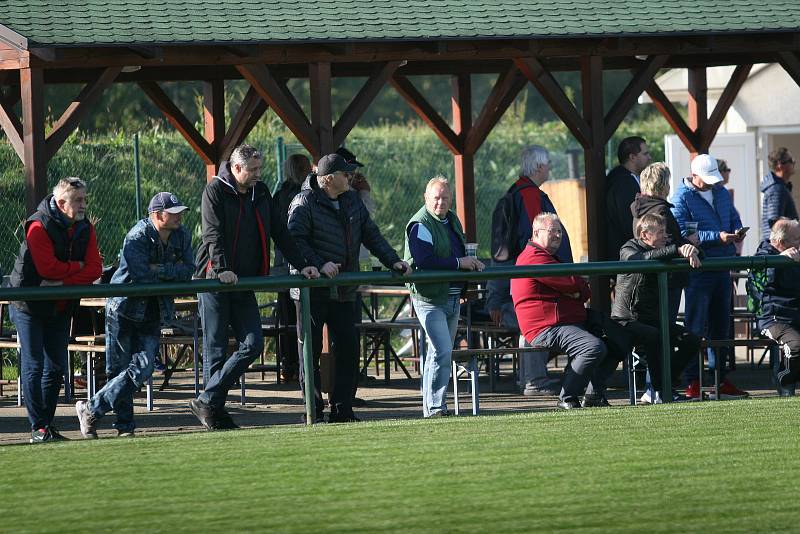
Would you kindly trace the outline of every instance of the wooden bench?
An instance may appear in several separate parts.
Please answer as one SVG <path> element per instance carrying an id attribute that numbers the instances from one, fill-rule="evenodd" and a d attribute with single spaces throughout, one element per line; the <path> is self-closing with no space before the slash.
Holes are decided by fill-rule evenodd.
<path id="1" fill-rule="evenodd" d="M 363 339 L 362 348 L 362 356 L 364 360 L 364 365 L 361 369 L 361 374 L 366 374 L 366 370 L 369 364 L 374 358 L 377 363 L 379 353 L 383 348 L 384 372 L 384 381 L 388 384 L 390 380 L 390 366 L 392 359 L 401 369 L 407 378 L 412 378 L 399 356 L 391 345 L 391 333 L 408 329 L 412 331 L 415 358 L 418 357 L 416 349 L 416 333 L 422 329 L 418 319 L 410 319 L 390 321 L 365 321 L 355 325 L 360 332 Z M 372 343 L 372 349 L 367 356 L 367 342 Z"/>
<path id="2" fill-rule="evenodd" d="M 728 348 L 745 347 L 749 350 L 762 348 L 767 349 L 778 345 L 777 342 L 769 338 L 758 338 L 754 339 L 732 339 L 712 340 L 702 339 L 699 354 L 699 369 L 701 369 L 699 376 L 701 396 L 701 401 L 703 388 L 702 381 L 705 355 L 708 348 Z M 720 382 L 720 363 L 719 358 L 715 359 L 714 378 L 714 388 L 713 390 L 716 400 L 721 400 L 719 395 L 715 393 L 719 390 Z"/>

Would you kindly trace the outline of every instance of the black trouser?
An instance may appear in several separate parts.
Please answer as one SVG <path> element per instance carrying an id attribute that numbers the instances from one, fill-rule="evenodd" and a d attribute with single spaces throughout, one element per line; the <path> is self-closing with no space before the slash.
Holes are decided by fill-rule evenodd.
<path id="1" fill-rule="evenodd" d="M 660 325 L 633 321 L 625 326 L 627 330 L 637 332 L 633 335 L 641 341 L 633 340 L 634 344 L 638 353 L 646 359 L 654 390 L 662 391 L 662 369 L 660 337 Z M 672 322 L 669 326 L 669 334 L 671 350 L 670 367 L 672 382 L 676 382 L 688 362 L 697 358 L 700 347 L 700 339 L 682 326 Z"/>
<path id="2" fill-rule="evenodd" d="M 355 324 L 355 309 L 352 301 L 341 302 L 328 299 L 311 300 L 311 317 L 312 347 L 314 367 L 314 390 L 317 416 L 323 411 L 319 366 L 322 347 L 322 335 L 323 325 L 327 324 L 331 342 L 335 347 L 336 360 L 333 390 L 331 394 L 331 413 L 347 415 L 352 414 L 352 405 L 353 383 L 355 379 L 359 353 L 358 346 L 358 336 Z M 301 392 L 305 393 L 303 357 L 302 316 L 300 303 L 296 301 L 299 363 Z"/>
<path id="3" fill-rule="evenodd" d="M 800 331 L 792 325 L 779 323 L 776 323 L 766 329 L 767 336 L 779 343 L 781 356 L 780 361 L 780 366 L 777 373 L 777 377 L 778 381 L 781 386 L 787 386 L 796 383 L 800 377 Z"/>
<path id="4" fill-rule="evenodd" d="M 290 330 L 285 333 L 279 334 L 281 336 L 280 353 L 276 355 L 279 359 L 282 372 L 286 376 L 297 375 L 298 369 L 297 335 L 295 330 Z M 296 313 L 292 302 L 287 291 L 278 292 L 276 313 L 277 319 L 281 326 L 296 326 Z"/>
<path id="5" fill-rule="evenodd" d="M 602 339 L 608 349 L 605 357 L 594 369 L 590 383 L 586 390 L 586 394 L 596 394 L 605 395 L 606 381 L 614 372 L 620 363 L 630 354 L 633 343 L 630 333 L 622 326 L 603 313 L 588 308 L 585 327 L 592 334 Z"/>

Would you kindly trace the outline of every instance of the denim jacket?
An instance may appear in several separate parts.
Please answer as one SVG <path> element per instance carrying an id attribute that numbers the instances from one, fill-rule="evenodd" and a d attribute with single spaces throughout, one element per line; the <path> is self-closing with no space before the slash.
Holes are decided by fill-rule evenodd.
<path id="1" fill-rule="evenodd" d="M 157 231 L 149 219 L 141 219 L 126 235 L 120 255 L 120 265 L 111 280 L 111 284 L 134 283 L 157 283 L 163 281 L 190 281 L 195 268 L 190 232 L 183 226 L 171 233 L 167 244 L 162 244 Z M 157 297 L 110 297 L 106 306 L 107 312 L 114 312 L 133 321 L 144 321 L 149 298 L 158 298 L 161 324 L 169 324 L 174 318 L 174 304 L 173 297 L 169 295 L 162 295 Z M 151 269 L 151 264 L 159 265 L 157 270 Z"/>

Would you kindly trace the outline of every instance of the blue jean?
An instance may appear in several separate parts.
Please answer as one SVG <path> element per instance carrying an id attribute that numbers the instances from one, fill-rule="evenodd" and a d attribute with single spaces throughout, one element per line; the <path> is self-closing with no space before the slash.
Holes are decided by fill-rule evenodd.
<path id="1" fill-rule="evenodd" d="M 132 321 L 107 309 L 106 314 L 106 372 L 109 380 L 103 388 L 95 394 L 89 402 L 89 410 L 96 417 L 100 417 L 113 410 L 116 415 L 115 428 L 120 431 L 133 431 L 135 427 L 133 416 L 133 395 L 152 376 L 155 359 L 159 351 L 160 331 L 160 323 L 158 319 L 144 322 Z"/>
<path id="2" fill-rule="evenodd" d="M 236 292 L 202 293 L 198 295 L 203 334 L 203 372 L 205 388 L 198 398 L 200 401 L 220 408 L 224 406 L 228 392 L 236 380 L 263 351 L 264 343 L 260 314 L 254 292 L 250 291 L 234 291 Z M 228 357 L 227 352 L 230 325 L 239 348 Z"/>
<path id="3" fill-rule="evenodd" d="M 34 316 L 11 305 L 10 310 L 10 318 L 15 323 L 21 352 L 20 358 L 23 395 L 32 431 L 52 425 L 64 373 L 67 367 L 68 355 L 67 347 L 69 337 L 70 315 L 60 314 L 45 318 Z"/>
<path id="4" fill-rule="evenodd" d="M 689 283 L 685 289 L 685 325 L 688 330 L 697 336 L 711 340 L 728 339 L 730 335 L 731 281 L 729 272 L 704 271 L 704 272 L 690 272 Z M 708 348 L 709 367 L 713 368 L 718 357 L 720 360 L 720 368 L 723 372 L 729 351 L 725 348 Z M 697 358 L 691 358 L 684 371 L 687 382 L 691 382 L 698 379 L 700 370 Z"/>
<path id="5" fill-rule="evenodd" d="M 451 378 L 452 358 L 452 353 L 460 312 L 460 295 L 451 295 L 444 305 L 433 305 L 412 297 L 413 306 L 427 338 L 427 353 L 424 360 L 422 381 L 423 415 L 427 417 L 439 412 L 447 412 L 446 399 L 446 392 Z"/>

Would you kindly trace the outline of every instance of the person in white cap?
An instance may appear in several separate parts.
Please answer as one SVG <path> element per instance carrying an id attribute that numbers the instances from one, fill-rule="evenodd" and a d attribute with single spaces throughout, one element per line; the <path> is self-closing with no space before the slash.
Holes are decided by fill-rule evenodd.
<path id="1" fill-rule="evenodd" d="M 171 295 L 146 297 L 110 297 L 106 304 L 106 369 L 109 382 L 88 401 L 79 401 L 76 405 L 81 434 L 87 439 L 97 439 L 96 424 L 98 419 L 113 410 L 116 415 L 115 427 L 119 437 L 133 437 L 135 426 L 133 419 L 133 394 L 152 376 L 155 360 L 159 350 L 160 325 L 174 319 L 174 303 Z M 148 207 L 149 217 L 139 221 L 126 235 L 120 255 L 120 263 L 111 280 L 110 284 L 139 283 L 158 283 L 164 281 L 190 281 L 195 268 L 190 232 L 181 223 L 183 212 L 189 208 L 182 204 L 173 193 L 161 192 L 153 197 Z"/>
<path id="2" fill-rule="evenodd" d="M 735 243 L 743 241 L 747 230 L 742 224 L 728 191 L 722 186 L 723 178 L 718 170 L 717 159 L 707 154 L 700 154 L 693 159 L 691 165 L 691 176 L 683 179 L 672 198 L 673 212 L 683 235 L 687 235 L 687 223 L 696 223 L 699 246 L 707 258 L 733 256 L 737 253 Z M 685 325 L 693 334 L 711 340 L 726 339 L 730 337 L 731 280 L 729 271 L 691 271 L 685 293 Z M 746 392 L 740 390 L 724 377 L 724 367 L 728 354 L 727 348 L 709 349 L 709 365 L 712 369 L 718 357 L 723 379 L 718 394 L 720 398 L 738 398 L 747 396 Z M 699 383 L 699 366 L 693 358 L 686 367 L 685 376 L 688 383 L 686 395 L 691 398 L 700 398 Z"/>

